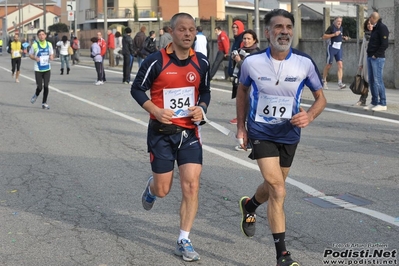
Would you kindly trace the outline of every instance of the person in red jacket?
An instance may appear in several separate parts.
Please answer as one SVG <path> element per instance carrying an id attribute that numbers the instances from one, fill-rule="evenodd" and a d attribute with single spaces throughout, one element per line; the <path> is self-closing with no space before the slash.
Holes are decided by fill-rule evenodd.
<path id="1" fill-rule="evenodd" d="M 102 62 L 102 69 L 103 77 L 102 81 L 104 82 L 106 81 L 104 67 L 104 61 L 107 50 L 107 45 L 106 41 L 102 38 L 102 33 L 100 32 L 97 33 L 98 40 L 98 44 L 100 47 L 101 51 L 101 55 L 103 59 Z"/>
<path id="2" fill-rule="evenodd" d="M 219 67 L 223 60 L 228 58 L 230 53 L 230 41 L 225 31 L 222 31 L 221 27 L 217 26 L 216 28 L 215 26 L 215 32 L 217 35 L 218 51 L 215 59 L 210 72 L 210 78 L 212 79 L 216 73 Z M 229 77 L 227 76 L 227 74 L 225 78 Z"/>
<path id="3" fill-rule="evenodd" d="M 115 47 L 115 37 L 113 33 L 112 34 L 112 30 L 108 29 L 107 34 L 108 34 L 107 43 L 108 52 L 109 66 L 111 67 L 115 67 L 114 51 Z"/>

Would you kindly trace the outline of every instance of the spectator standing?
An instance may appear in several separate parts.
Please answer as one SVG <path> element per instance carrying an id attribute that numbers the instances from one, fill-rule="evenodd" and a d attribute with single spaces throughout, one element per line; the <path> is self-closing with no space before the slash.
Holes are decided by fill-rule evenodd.
<path id="1" fill-rule="evenodd" d="M 242 42 L 244 30 L 244 25 L 241 20 L 236 20 L 233 22 L 232 29 L 234 37 L 234 41 L 232 47 L 231 46 L 231 51 L 237 51 L 243 46 Z M 230 56 L 229 61 L 228 71 L 229 77 L 233 77 L 234 79 L 234 71 L 236 64 L 235 60 Z M 235 118 L 229 121 L 232 124 L 237 124 L 237 118 Z"/>
<path id="2" fill-rule="evenodd" d="M 242 63 L 243 63 L 245 58 L 250 54 L 260 51 L 257 45 L 259 41 L 256 33 L 251 29 L 243 31 L 243 47 L 233 51 L 231 56 L 235 63 L 235 68 L 233 73 L 232 84 L 232 99 L 236 98 L 236 95 L 239 82 L 239 72 L 241 68 Z M 235 149 L 240 151 L 243 150 L 240 146 L 236 146 Z M 237 118 L 235 118 L 230 121 L 237 121 Z M 248 150 L 251 147 L 247 147 Z"/>
<path id="3" fill-rule="evenodd" d="M 203 33 L 203 29 L 202 26 L 197 26 L 196 31 L 197 29 L 197 33 L 196 38 L 194 44 L 194 49 L 196 52 L 200 52 L 202 53 L 208 58 L 209 45 L 206 37 Z"/>
<path id="4" fill-rule="evenodd" d="M 242 41 L 243 33 L 245 30 L 245 28 L 243 22 L 239 20 L 236 20 L 233 22 L 232 29 L 234 37 L 234 41 L 231 47 L 231 51 L 237 50 L 242 47 Z M 230 77 L 233 77 L 233 74 L 235 66 L 235 62 L 230 56 L 229 60 L 228 73 Z"/>
<path id="5" fill-rule="evenodd" d="M 144 59 L 143 55 L 141 55 L 141 50 L 143 49 L 144 43 L 147 37 L 145 31 L 146 33 L 146 27 L 144 26 L 143 25 L 140 29 L 140 30 L 135 36 L 133 40 L 134 48 L 134 49 L 136 52 L 135 56 L 137 57 L 138 65 L 140 69 L 141 63 L 142 63 Z"/>
<path id="6" fill-rule="evenodd" d="M 134 56 L 135 52 L 133 43 L 133 39 L 131 37 L 131 33 L 132 31 L 130 27 L 126 27 L 125 30 L 125 34 L 122 39 L 122 45 L 123 65 L 123 83 L 126 84 L 130 84 L 131 80 L 131 72 L 133 64 Z"/>
<path id="7" fill-rule="evenodd" d="M 288 175 L 300 137 L 301 129 L 309 125 L 325 108 L 326 100 L 323 93 L 321 79 L 316 65 L 310 57 L 299 51 L 291 48 L 294 32 L 294 16 L 286 10 L 275 9 L 265 14 L 265 34 L 270 43 L 265 52 L 252 55 L 247 57 L 242 64 L 236 101 L 237 111 L 237 137 L 242 148 L 246 150 L 247 142 L 251 143 L 252 151 L 248 158 L 256 160 L 263 178 L 263 183 L 259 185 L 253 197 L 242 197 L 239 202 L 240 210 L 242 214 L 241 227 L 242 232 L 248 237 L 255 236 L 256 208 L 267 201 L 267 216 L 275 245 L 277 266 L 299 266 L 299 263 L 293 260 L 290 253 L 286 248 L 285 236 L 286 228 L 286 219 L 284 211 L 284 203 L 286 194 L 285 181 Z M 306 112 L 300 105 L 302 92 L 306 85 L 311 90 L 315 100 Z"/>
<path id="8" fill-rule="evenodd" d="M 114 56 L 115 44 L 115 36 L 112 32 L 112 30 L 108 29 L 107 34 L 108 34 L 107 43 L 108 52 L 109 66 L 111 67 L 115 67 L 115 60 Z"/>
<path id="9" fill-rule="evenodd" d="M 170 33 L 171 29 L 169 26 L 164 26 L 163 29 L 163 33 L 160 37 L 159 44 L 159 49 L 164 48 L 171 42 L 172 42 L 172 37 Z"/>
<path id="10" fill-rule="evenodd" d="M 75 64 L 75 60 L 77 63 L 80 63 L 79 54 L 80 46 L 80 42 L 76 36 L 73 37 L 72 46 L 73 52 L 72 59 L 73 65 Z"/>
<path id="11" fill-rule="evenodd" d="M 383 111 L 387 110 L 386 98 L 385 91 L 385 87 L 383 79 L 383 71 L 385 63 L 385 51 L 388 47 L 388 42 L 389 32 L 387 27 L 382 21 L 378 12 L 374 12 L 370 15 L 369 19 L 373 27 L 370 37 L 369 42 L 367 49 L 367 60 L 368 72 L 369 86 L 372 97 L 370 105 L 363 108 L 367 110 L 379 111 Z"/>
<path id="12" fill-rule="evenodd" d="M 101 55 L 101 48 L 99 44 L 98 43 L 98 37 L 92 37 L 91 40 L 92 44 L 90 49 L 91 53 L 90 55 L 94 62 L 97 75 L 97 80 L 95 84 L 96 85 L 102 85 L 104 84 L 102 79 L 104 75 L 103 75 L 102 71 L 104 71 L 104 67 L 102 66 L 103 62 L 103 58 Z"/>
<path id="13" fill-rule="evenodd" d="M 104 62 L 107 50 L 107 45 L 105 40 L 103 39 L 101 31 L 97 33 L 98 40 L 98 44 L 100 47 L 101 51 L 101 55 L 103 59 L 102 65 L 101 65 L 103 69 L 102 68 L 102 73 L 103 77 L 102 78 L 102 82 L 105 82 L 106 80 L 104 68 Z"/>
<path id="14" fill-rule="evenodd" d="M 215 26 L 215 32 L 217 36 L 218 51 L 217 53 L 210 72 L 210 77 L 212 80 L 218 70 L 220 65 L 223 61 L 224 60 L 229 58 L 230 52 L 230 41 L 225 31 L 222 30 L 221 27 L 217 26 L 216 28 Z M 227 80 L 228 76 L 228 75 L 224 76 Z"/>
<path id="15" fill-rule="evenodd" d="M 61 73 L 59 74 L 63 75 L 64 71 L 64 67 L 66 64 L 67 70 L 67 74 L 69 74 L 70 70 L 70 64 L 69 62 L 70 56 L 68 52 L 68 50 L 70 46 L 70 41 L 68 41 L 68 37 L 64 35 L 61 40 L 62 41 L 57 42 L 57 47 L 59 47 L 59 52 L 61 60 Z"/>
<path id="16" fill-rule="evenodd" d="M 143 48 L 140 52 L 144 60 L 148 55 L 149 55 L 157 51 L 156 44 L 156 36 L 155 31 L 150 31 L 149 34 L 149 36 L 147 36 L 143 46 Z"/>
<path id="17" fill-rule="evenodd" d="M 115 34 L 115 48 L 114 52 L 115 60 L 115 65 L 118 66 L 119 64 L 120 59 L 122 59 L 121 55 L 122 51 L 122 36 L 120 32 L 118 30 Z"/>
<path id="18" fill-rule="evenodd" d="M 191 49 L 195 36 L 195 20 L 189 13 L 177 13 L 170 20 L 172 30 L 173 42 L 165 48 L 149 56 L 143 63 L 138 72 L 131 89 L 131 94 L 138 104 L 144 108 L 150 115 L 147 139 L 148 150 L 150 153 L 152 173 L 146 184 L 142 197 L 142 205 L 145 210 L 151 210 L 157 197 L 162 198 L 168 194 L 172 186 L 174 165 L 176 161 L 179 171 L 182 194 L 180 205 L 180 233 L 177 239 L 174 253 L 182 257 L 184 261 L 196 261 L 200 259 L 200 255 L 195 251 L 189 236 L 198 208 L 200 181 L 200 176 L 202 168 L 202 147 L 198 124 L 202 121 L 210 101 L 209 70 L 209 63 L 205 56 Z M 181 98 L 185 104 L 179 106 Z M 151 99 L 145 93 L 149 90 Z"/>
<path id="19" fill-rule="evenodd" d="M 19 82 L 20 69 L 21 63 L 21 59 L 23 51 L 21 42 L 19 40 L 19 35 L 17 34 L 15 34 L 13 40 L 10 45 L 11 55 L 11 62 L 12 70 L 11 68 L 12 76 L 13 78 L 15 73 L 15 80 L 18 84 Z"/>
<path id="20" fill-rule="evenodd" d="M 42 104 L 42 109 L 50 109 L 49 105 L 47 104 L 47 100 L 49 92 L 49 85 L 51 73 L 51 68 L 50 61 L 53 60 L 54 53 L 52 44 L 46 40 L 46 35 L 45 31 L 40 29 L 37 33 L 38 40 L 33 43 L 30 49 L 29 54 L 30 58 L 35 61 L 34 67 L 35 73 L 36 86 L 37 86 L 35 94 L 31 97 L 31 102 L 33 105 L 43 88 L 44 90 Z"/>
<path id="21" fill-rule="evenodd" d="M 327 83 L 327 79 L 328 73 L 332 65 L 334 57 L 337 64 L 337 71 L 338 85 L 340 89 L 345 89 L 346 85 L 342 83 L 343 72 L 342 45 L 342 40 L 348 40 L 348 37 L 343 35 L 342 17 L 336 17 L 331 25 L 327 29 L 323 35 L 321 39 L 327 40 L 327 63 L 324 68 L 323 73 L 323 89 L 327 90 L 328 88 Z"/>
<path id="22" fill-rule="evenodd" d="M 361 77 L 368 83 L 369 82 L 368 77 L 367 56 L 367 49 L 371 33 L 371 32 L 373 28 L 372 24 L 370 22 L 369 18 L 367 18 L 364 23 L 364 34 L 360 52 L 358 67 L 359 67 L 358 73 L 360 72 Z M 359 101 L 355 104 L 358 106 L 366 106 L 366 102 L 368 95 L 368 91 L 367 89 L 367 93 L 361 95 Z"/>
<path id="23" fill-rule="evenodd" d="M 29 51 L 29 47 L 30 45 L 27 39 L 23 39 L 22 41 L 22 45 L 23 51 L 22 57 L 26 57 L 26 55 L 27 55 Z"/>

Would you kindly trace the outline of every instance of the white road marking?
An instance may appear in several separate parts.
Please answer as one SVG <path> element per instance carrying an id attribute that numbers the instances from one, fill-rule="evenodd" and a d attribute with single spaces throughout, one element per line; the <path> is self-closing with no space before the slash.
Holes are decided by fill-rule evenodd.
<path id="1" fill-rule="evenodd" d="M 306 193 L 315 197 L 319 197 L 327 201 L 337 205 L 345 209 L 350 210 L 367 215 L 399 227 L 399 222 L 397 222 L 396 218 L 383 213 L 355 205 L 334 197 L 328 196 L 314 188 L 288 177 L 286 182 L 300 189 Z M 64 95 L 75 99 L 116 115 L 146 127 L 149 124 L 143 121 L 114 110 L 104 106 L 63 91 L 52 86 L 49 86 L 50 89 Z M 240 159 L 206 145 L 203 145 L 203 149 L 214 154 L 241 165 L 256 171 L 260 171 L 257 165 L 253 163 Z M 327 108 L 326 110 L 333 112 L 362 117 L 393 123 L 399 123 L 399 121 L 371 116 L 358 114 Z M 35 82 L 34 79 L 24 75 L 19 76 Z M 226 90 L 211 88 L 214 90 L 229 92 Z M 1 67 L 4 71 L 11 72 L 8 69 Z"/>

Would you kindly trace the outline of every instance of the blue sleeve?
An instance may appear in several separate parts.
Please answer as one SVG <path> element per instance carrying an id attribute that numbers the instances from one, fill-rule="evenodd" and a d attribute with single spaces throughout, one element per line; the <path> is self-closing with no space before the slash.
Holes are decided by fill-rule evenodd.
<path id="1" fill-rule="evenodd" d="M 135 78 L 131 87 L 131 95 L 141 107 L 146 101 L 150 100 L 146 93 L 146 91 L 151 89 L 153 81 L 157 78 L 161 70 L 162 66 L 162 56 L 160 52 L 156 52 L 148 56 L 143 62 Z"/>
<path id="2" fill-rule="evenodd" d="M 210 68 L 210 64 L 208 60 L 203 54 L 199 53 L 197 53 L 198 58 L 199 60 L 201 75 L 201 81 L 199 87 L 199 96 L 198 103 L 203 102 L 208 106 L 209 106 L 211 97 L 210 92 L 210 78 L 209 74 Z"/>

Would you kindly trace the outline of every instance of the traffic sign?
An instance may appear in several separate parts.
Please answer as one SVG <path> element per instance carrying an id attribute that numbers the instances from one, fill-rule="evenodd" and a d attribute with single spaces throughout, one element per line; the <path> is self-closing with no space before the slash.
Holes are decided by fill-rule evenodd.
<path id="1" fill-rule="evenodd" d="M 74 21 L 74 11 L 68 11 L 68 21 Z"/>

